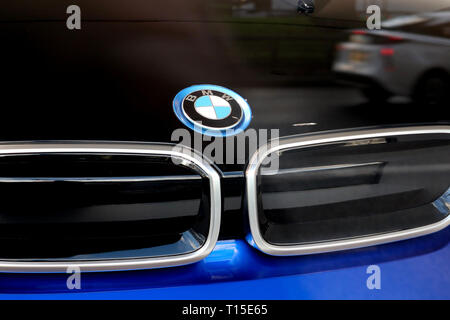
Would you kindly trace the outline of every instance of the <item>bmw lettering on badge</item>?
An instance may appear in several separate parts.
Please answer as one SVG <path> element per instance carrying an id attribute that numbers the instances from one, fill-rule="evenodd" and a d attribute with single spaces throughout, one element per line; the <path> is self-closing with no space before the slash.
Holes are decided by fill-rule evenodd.
<path id="1" fill-rule="evenodd" d="M 245 100 L 238 94 L 226 88 L 214 85 L 195 85 L 182 90 L 174 97 L 173 106 L 176 115 L 185 125 L 192 129 L 205 135 L 220 136 L 234 135 L 244 130 L 249 124 L 251 120 L 251 111 L 249 106 Z"/>

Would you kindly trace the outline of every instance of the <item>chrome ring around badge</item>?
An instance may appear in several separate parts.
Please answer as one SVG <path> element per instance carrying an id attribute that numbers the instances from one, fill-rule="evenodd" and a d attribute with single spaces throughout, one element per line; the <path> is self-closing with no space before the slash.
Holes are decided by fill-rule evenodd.
<path id="1" fill-rule="evenodd" d="M 252 116 L 250 107 L 244 98 L 232 90 L 216 85 L 208 85 L 195 85 L 181 90 L 175 97 L 173 101 L 173 106 L 175 114 L 183 124 L 195 131 L 205 135 L 216 136 L 228 136 L 237 134 L 247 128 L 251 120 Z"/>

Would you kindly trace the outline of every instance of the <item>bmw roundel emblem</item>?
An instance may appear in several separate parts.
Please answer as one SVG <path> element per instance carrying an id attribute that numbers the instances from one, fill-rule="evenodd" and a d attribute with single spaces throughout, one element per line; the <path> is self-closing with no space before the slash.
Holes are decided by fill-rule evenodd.
<path id="1" fill-rule="evenodd" d="M 173 106 L 175 113 L 182 123 L 192 129 L 205 135 L 220 136 L 234 135 L 244 130 L 249 125 L 252 116 L 250 108 L 246 101 L 241 96 L 229 89 L 215 85 L 195 85 L 184 89 L 177 94 L 173 101 Z"/>

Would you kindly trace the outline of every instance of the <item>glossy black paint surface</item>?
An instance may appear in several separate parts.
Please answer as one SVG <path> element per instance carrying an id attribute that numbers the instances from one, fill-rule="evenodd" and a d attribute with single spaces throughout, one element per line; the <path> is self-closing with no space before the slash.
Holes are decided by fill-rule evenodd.
<path id="1" fill-rule="evenodd" d="M 348 36 L 344 31 L 364 24 L 358 20 L 339 19 L 339 13 L 332 19 L 297 15 L 294 7 L 290 15 L 259 18 L 249 15 L 245 16 L 228 1 L 145 1 L 133 0 L 124 5 L 118 2 L 77 1 L 82 11 L 82 30 L 67 30 L 66 25 L 66 2 L 47 1 L 34 4 L 23 1 L 16 1 L 2 9 L 0 35 L 2 46 L 0 60 L 2 71 L 2 124 L 0 134 L 1 140 L 38 139 L 76 139 L 141 140 L 153 142 L 170 142 L 172 131 L 183 126 L 174 115 L 171 104 L 177 91 L 194 84 L 215 84 L 227 87 L 237 92 L 247 99 L 253 111 L 251 128 L 280 129 L 280 135 L 294 134 L 321 130 L 375 125 L 448 120 L 448 110 L 425 110 L 407 103 L 372 105 L 352 89 L 335 86 L 330 69 L 336 43 Z M 315 126 L 292 126 L 296 124 L 316 122 Z"/>

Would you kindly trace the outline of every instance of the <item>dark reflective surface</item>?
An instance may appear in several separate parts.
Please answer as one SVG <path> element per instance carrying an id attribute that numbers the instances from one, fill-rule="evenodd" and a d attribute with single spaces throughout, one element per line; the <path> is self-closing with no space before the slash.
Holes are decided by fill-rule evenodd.
<path id="1" fill-rule="evenodd" d="M 431 224 L 444 219 L 449 213 L 448 208 L 443 210 L 432 203 L 438 199 L 450 188 L 450 140 L 447 135 L 431 135 L 400 136 L 349 141 L 321 146 L 283 151 L 280 156 L 280 168 L 279 172 L 260 169 L 260 190 L 261 196 L 259 214 L 260 228 L 264 237 L 268 242 L 282 245 L 326 241 L 372 235 L 414 228 Z"/>
<path id="2" fill-rule="evenodd" d="M 183 127 L 173 112 L 171 102 L 178 91 L 193 84 L 208 83 L 228 87 L 246 98 L 253 111 L 253 118 L 249 129 L 280 129 L 280 136 L 352 127 L 392 125 L 410 123 L 448 123 L 450 116 L 448 106 L 429 106 L 425 96 L 413 102 L 407 94 L 380 101 L 372 101 L 363 95 L 357 82 L 348 86 L 336 81 L 333 65 L 340 55 L 339 43 L 350 41 L 351 30 L 365 28 L 367 16 L 360 1 L 316 0 L 314 13 L 307 16 L 297 14 L 297 0 L 193 0 L 189 1 L 171 0 L 158 1 L 132 0 L 126 2 L 115 0 L 77 1 L 82 13 L 82 29 L 74 31 L 66 28 L 66 8 L 70 4 L 55 0 L 30 1 L 16 0 L 3 5 L 0 11 L 0 65 L 2 72 L 0 91 L 2 98 L 0 140 L 73 139 L 135 140 L 154 142 L 172 142 L 172 131 Z M 243 179 L 229 178 L 224 184 L 224 207 L 222 238 L 230 239 L 243 238 L 245 217 L 241 205 Z M 416 1 L 415 5 L 382 6 L 383 19 L 443 9 L 443 3 Z M 413 48 L 407 50 L 431 65 L 441 64 L 436 56 L 445 56 L 447 47 L 421 41 L 421 52 Z M 416 82 L 420 79 L 406 73 L 415 62 L 410 56 L 395 54 L 396 62 L 407 61 L 388 71 L 378 68 L 387 79 L 410 79 Z M 361 180 L 376 181 L 378 172 L 368 165 L 360 175 Z M 244 162 L 240 164 L 218 165 L 224 171 L 244 171 Z M 392 27 L 390 31 L 407 32 L 409 37 L 424 33 L 422 29 L 408 30 Z M 64 190 L 79 189 L 80 183 L 64 182 Z M 43 201 L 47 198 L 51 187 L 39 187 Z M 350 168 L 340 180 L 348 183 L 354 171 Z M 427 77 L 424 86 L 432 88 L 436 77 Z M 65 193 L 59 197 L 73 204 L 76 199 Z M 366 60 L 366 66 L 377 67 L 376 60 Z M 135 188 L 136 184 L 121 183 L 121 188 Z M 95 191 L 93 184 L 85 184 L 82 189 Z M 418 41 L 411 39 L 397 44 L 413 44 Z M 433 54 L 422 53 L 433 48 Z"/>
<path id="3" fill-rule="evenodd" d="M 185 253 L 198 249 L 206 239 L 209 222 L 208 180 L 189 167 L 173 164 L 170 157 L 113 155 L 44 154 L 40 155 L 5 156 L 0 158 L 0 192 L 2 196 L 0 204 L 0 239 L 1 243 L 0 258 L 35 259 L 71 257 L 79 259 L 104 258 L 120 258 Z"/>
<path id="4" fill-rule="evenodd" d="M 183 127 L 174 114 L 171 104 L 176 93 L 188 86 L 201 83 L 221 85 L 232 89 L 248 100 L 254 114 L 250 128 L 278 128 L 283 135 L 331 129 L 399 123 L 449 121 L 448 108 L 424 109 L 425 104 L 415 104 L 408 100 L 396 100 L 371 103 L 355 87 L 345 87 L 335 83 L 332 67 L 336 57 L 336 45 L 350 37 L 347 31 L 365 26 L 366 12 L 352 1 L 315 1 L 316 11 L 310 16 L 296 14 L 297 0 L 265 1 L 194 0 L 190 1 L 153 1 L 131 0 L 125 5 L 119 1 L 78 1 L 82 14 L 82 29 L 74 31 L 66 28 L 66 4 L 53 0 L 41 2 L 15 1 L 4 6 L 0 16 L 2 49 L 0 53 L 0 65 L 2 69 L 2 124 L 0 131 L 0 140 L 43 139 L 84 139 L 171 141 L 172 130 Z M 392 17 L 415 12 L 410 8 L 383 8 L 383 12 Z M 405 68 L 384 74 L 395 79 L 405 77 Z M 446 48 L 430 44 L 421 44 L 445 54 Z M 431 1 L 422 8 L 433 10 L 443 9 Z M 432 65 L 436 56 L 426 55 Z M 297 126 L 303 123 L 316 123 L 311 126 Z M 376 62 L 367 61 L 368 66 Z"/>

